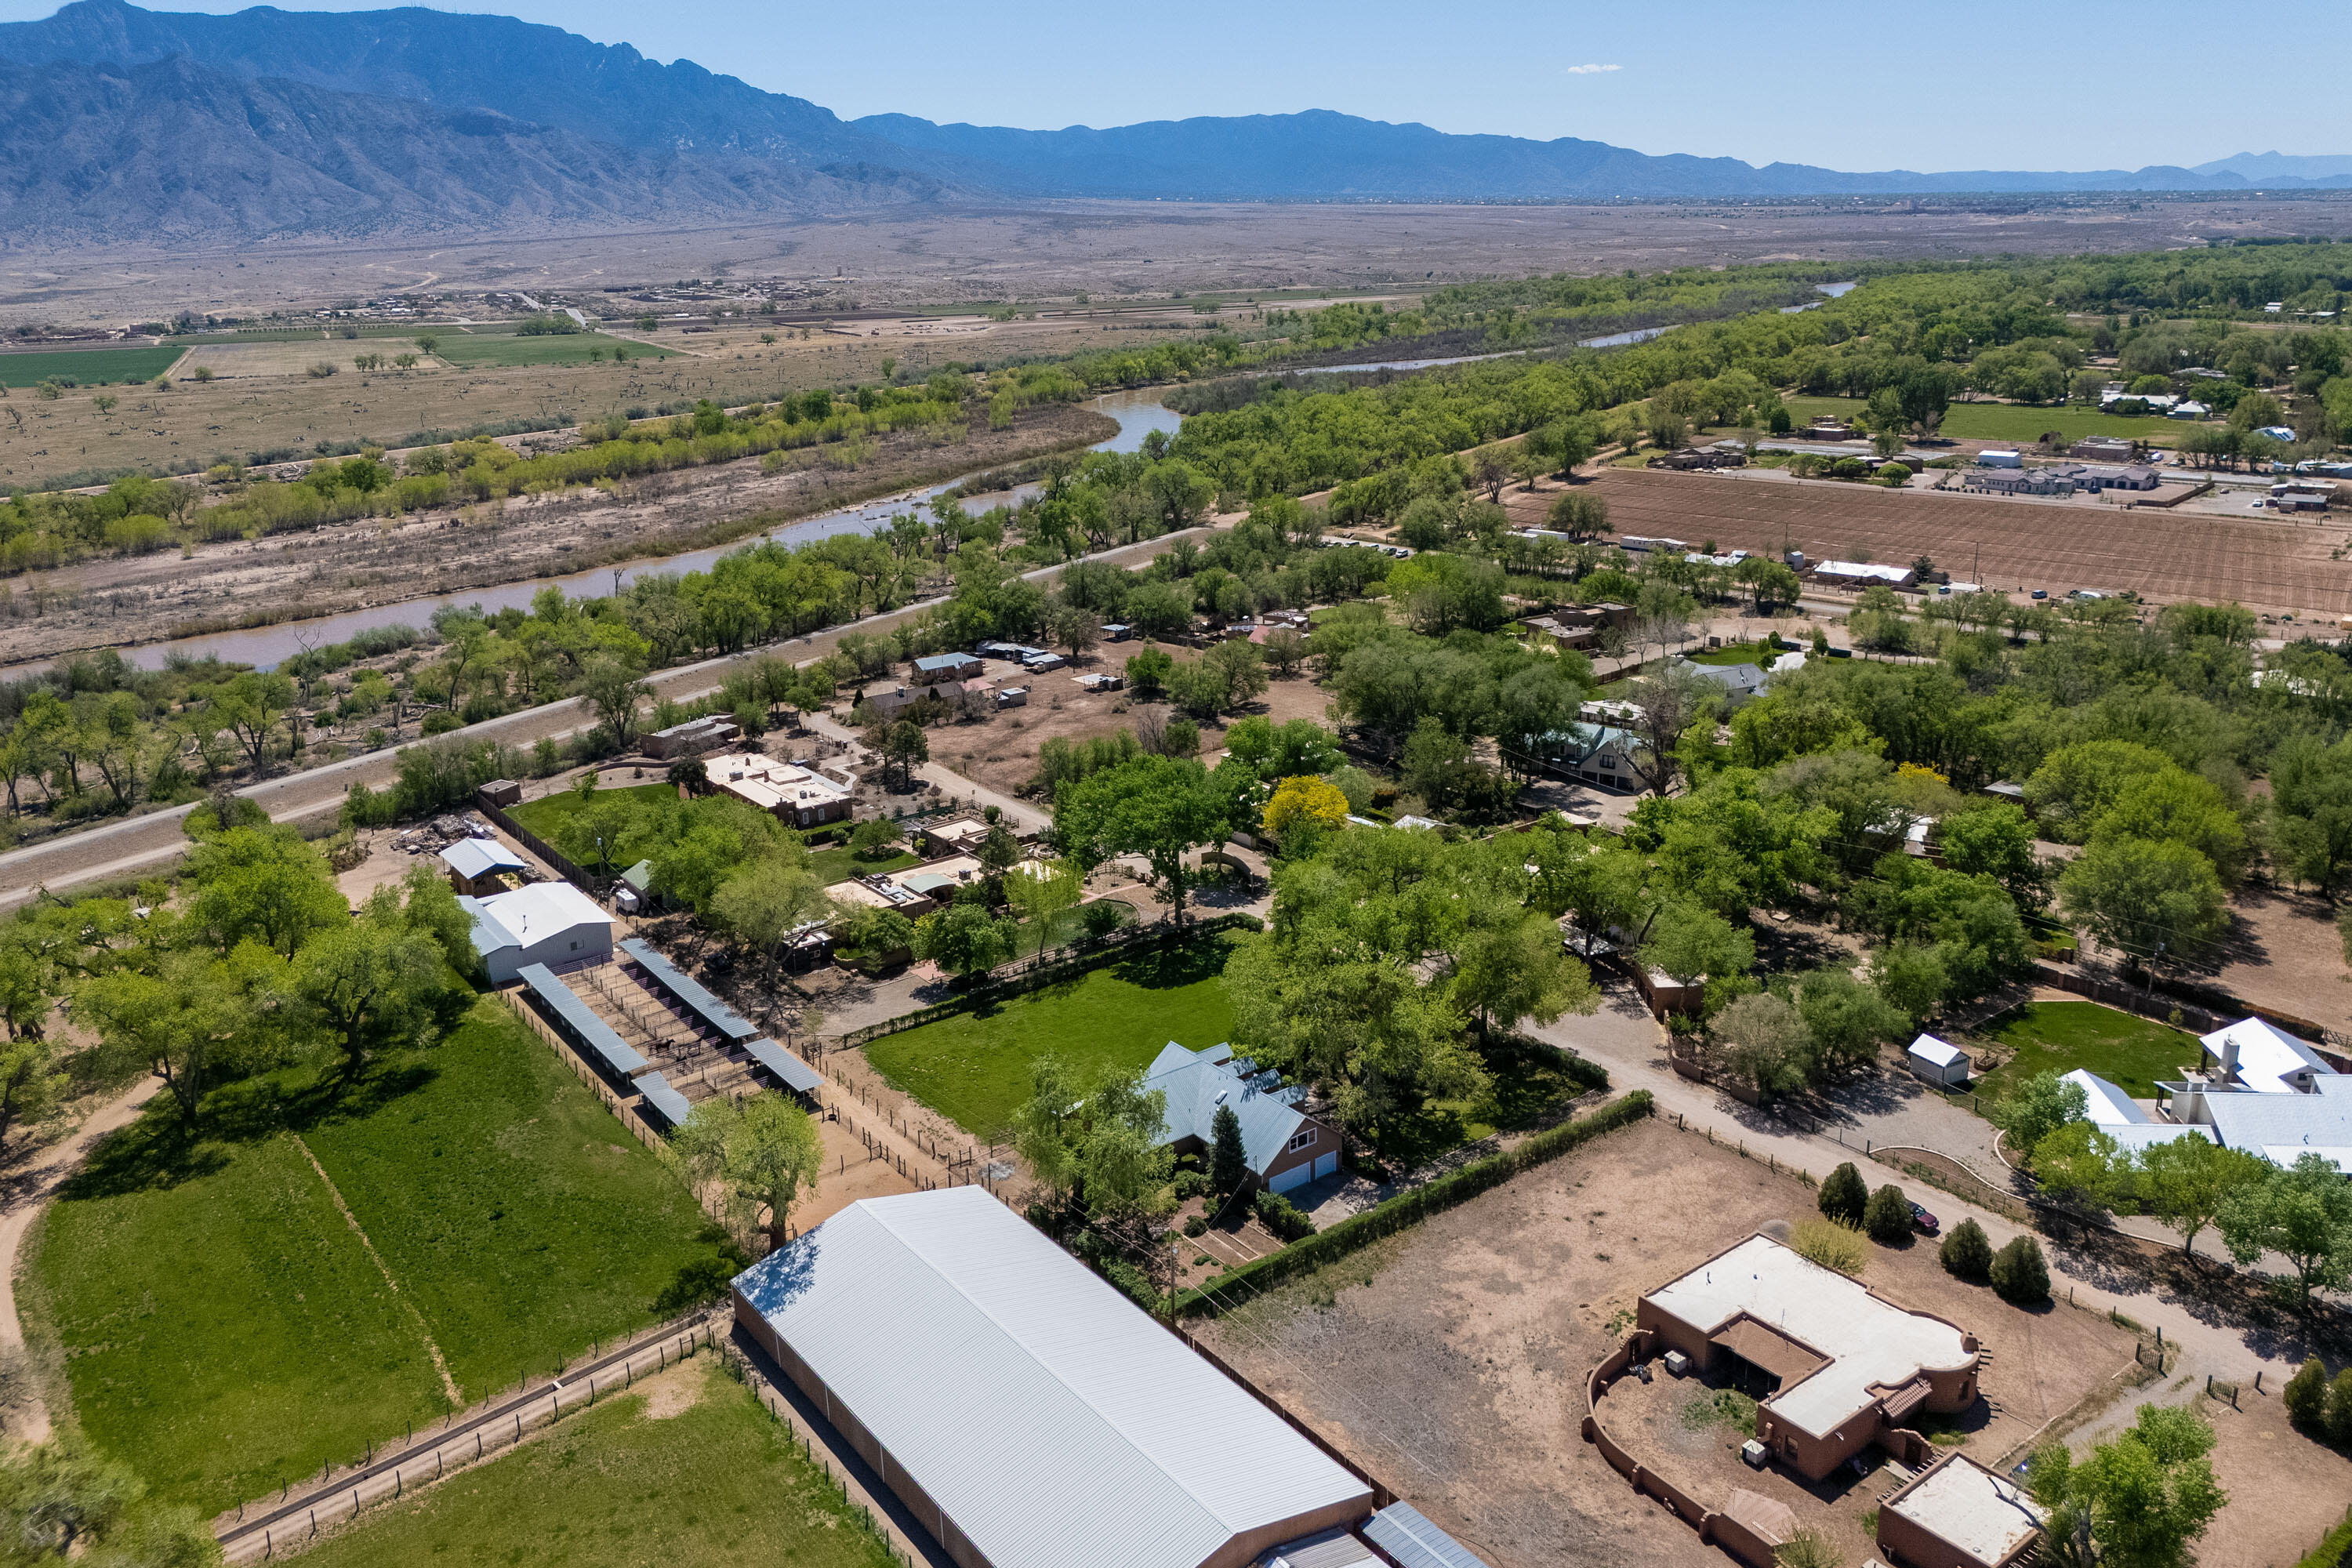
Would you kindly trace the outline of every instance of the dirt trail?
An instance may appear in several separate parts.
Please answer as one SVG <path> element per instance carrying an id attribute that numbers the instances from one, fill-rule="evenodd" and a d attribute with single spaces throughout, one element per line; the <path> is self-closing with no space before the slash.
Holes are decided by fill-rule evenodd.
<path id="1" fill-rule="evenodd" d="M 79 1169 L 87 1152 L 101 1138 L 135 1120 L 150 1099 L 163 1088 L 163 1079 L 149 1076 L 95 1110 L 75 1132 L 42 1152 L 15 1177 L 4 1208 L 0 1208 L 0 1354 L 21 1354 L 25 1345 L 15 1290 L 18 1249 L 23 1237 L 61 1184 Z M 47 1441 L 53 1428 L 48 1411 L 39 1394 L 28 1385 L 21 1406 L 10 1412 L 6 1437 L 37 1444 Z"/>

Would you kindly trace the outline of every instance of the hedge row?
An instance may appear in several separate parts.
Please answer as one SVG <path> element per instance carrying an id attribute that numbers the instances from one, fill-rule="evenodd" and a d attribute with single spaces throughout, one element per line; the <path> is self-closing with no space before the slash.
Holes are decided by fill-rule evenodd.
<path id="1" fill-rule="evenodd" d="M 2352 1560 L 2352 1513 L 2326 1535 L 2313 1552 L 2301 1561 L 2297 1568 L 2340 1568 L 2341 1564 Z"/>
<path id="2" fill-rule="evenodd" d="M 1289 1279 L 1325 1266 L 1442 1211 L 1462 1204 L 1522 1173 L 1555 1160 L 1593 1138 L 1654 1114 L 1651 1093 L 1638 1089 L 1592 1113 L 1531 1136 L 1510 1150 L 1475 1163 L 1208 1282 L 1178 1297 L 1178 1316 L 1211 1315 Z"/>

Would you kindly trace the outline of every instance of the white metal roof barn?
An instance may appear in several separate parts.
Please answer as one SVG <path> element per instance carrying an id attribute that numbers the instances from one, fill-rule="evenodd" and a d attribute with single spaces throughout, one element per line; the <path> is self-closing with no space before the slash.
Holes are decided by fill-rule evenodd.
<path id="1" fill-rule="evenodd" d="M 1271 1548 L 1371 1512 L 1371 1489 L 1116 1290 L 978 1186 L 859 1201 L 736 1279 L 736 1316 L 963 1568 L 1240 1568 Z"/>

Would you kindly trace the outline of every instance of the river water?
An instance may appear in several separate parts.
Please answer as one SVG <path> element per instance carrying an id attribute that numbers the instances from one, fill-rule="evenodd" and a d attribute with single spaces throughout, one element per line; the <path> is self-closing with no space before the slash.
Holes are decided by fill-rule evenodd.
<path id="1" fill-rule="evenodd" d="M 347 640 L 361 630 L 402 624 L 422 628 L 442 605 L 476 605 L 489 612 L 529 605 L 535 595 L 551 585 L 576 598 L 606 595 L 646 576 L 709 569 L 720 556 L 767 538 L 793 546 L 849 531 L 871 532 L 886 525 L 892 515 L 918 509 L 959 481 L 951 480 L 810 517 L 728 545 L 442 595 L 410 599 L 329 616 L 144 645 L 123 649 L 126 658 L 142 668 L 160 668 L 172 651 L 200 658 L 210 656 L 268 668 L 306 647 L 315 647 Z M 1160 390 L 1108 394 L 1087 404 L 1118 423 L 1118 432 L 1091 449 L 1125 452 L 1137 451 L 1152 430 L 1176 431 L 1182 416 L 1160 405 Z M 51 661 L 44 659 L 6 667 L 0 674 L 20 679 L 46 668 Z M 982 510 L 1008 497 L 969 497 L 972 510 Z"/>

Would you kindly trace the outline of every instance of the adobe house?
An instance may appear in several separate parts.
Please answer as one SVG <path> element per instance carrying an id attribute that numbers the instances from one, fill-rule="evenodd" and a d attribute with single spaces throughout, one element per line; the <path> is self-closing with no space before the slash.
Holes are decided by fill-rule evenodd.
<path id="1" fill-rule="evenodd" d="M 1906 1463 L 1923 1463 L 1933 1451 L 1909 1423 L 1921 1410 L 1949 1414 L 1969 1408 L 1978 1395 L 1979 1341 L 1945 1320 L 1902 1307 L 1759 1232 L 1640 1300 L 1635 1324 L 1652 1335 L 1656 1352 L 1679 1351 L 1701 1372 L 1749 1367 L 1773 1387 L 1759 1404 L 1756 1433 L 1773 1457 L 1809 1480 L 1821 1480 L 1874 1441 Z"/>
<path id="2" fill-rule="evenodd" d="M 1878 1511 L 1876 1546 L 1896 1568 L 2011 1568 L 2027 1560 L 2041 1538 L 2045 1518 L 2021 1485 L 1954 1451 L 1885 1497 Z"/>

